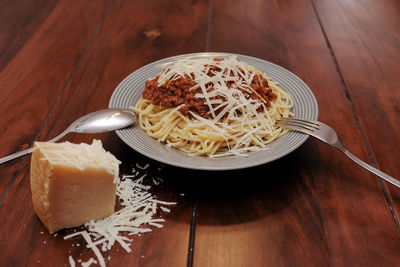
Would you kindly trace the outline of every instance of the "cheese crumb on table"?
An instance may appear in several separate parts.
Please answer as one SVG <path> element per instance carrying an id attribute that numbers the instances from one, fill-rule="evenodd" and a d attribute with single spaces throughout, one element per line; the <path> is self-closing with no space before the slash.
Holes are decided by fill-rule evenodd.
<path id="1" fill-rule="evenodd" d="M 100 140 L 94 140 L 91 145 L 87 144 L 74 144 L 67 142 L 62 143 L 36 142 L 34 145 L 35 149 L 32 154 L 31 167 L 31 185 L 33 205 L 36 213 L 51 234 L 61 229 L 79 226 L 92 220 L 96 220 L 101 219 L 113 214 L 114 210 L 116 195 L 116 182 L 118 178 L 119 166 L 120 162 L 110 153 L 104 150 Z"/>
<path id="2" fill-rule="evenodd" d="M 120 204 L 120 208 L 107 218 L 95 221 L 91 221 L 85 224 L 86 230 L 75 232 L 64 237 L 64 239 L 70 239 L 78 236 L 82 236 L 86 242 L 86 247 L 90 248 L 96 256 L 100 266 L 105 266 L 105 260 L 101 252 L 110 251 L 116 242 L 127 252 L 131 252 L 132 239 L 131 236 L 135 235 L 139 236 L 143 233 L 147 233 L 152 231 L 151 227 L 161 228 L 165 220 L 161 218 L 155 218 L 159 208 L 166 213 L 171 211 L 167 208 L 160 205 L 165 205 L 169 206 L 178 204 L 175 202 L 170 202 L 158 200 L 149 191 L 152 187 L 144 182 L 146 173 L 139 178 L 132 177 L 132 175 L 123 175 L 117 184 L 117 198 Z M 116 251 L 120 250 L 117 247 Z"/>

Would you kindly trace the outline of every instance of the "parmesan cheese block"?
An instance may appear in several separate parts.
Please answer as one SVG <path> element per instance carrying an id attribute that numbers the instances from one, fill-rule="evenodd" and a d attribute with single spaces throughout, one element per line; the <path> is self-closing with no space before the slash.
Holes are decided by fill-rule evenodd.
<path id="1" fill-rule="evenodd" d="M 68 142 L 62 143 L 38 142 L 34 144 L 35 149 L 32 155 L 31 166 L 31 173 L 30 178 L 33 204 L 35 212 L 51 234 L 61 229 L 66 228 L 79 226 L 91 220 L 95 220 L 107 217 L 114 212 L 116 193 L 116 182 L 118 178 L 119 166 L 120 162 L 111 154 L 103 149 L 101 141 L 95 139 L 92 144 L 73 144 Z"/>

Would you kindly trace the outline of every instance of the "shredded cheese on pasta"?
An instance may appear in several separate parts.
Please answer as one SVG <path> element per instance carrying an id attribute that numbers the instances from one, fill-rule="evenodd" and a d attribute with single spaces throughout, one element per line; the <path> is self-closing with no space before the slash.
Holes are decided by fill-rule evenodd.
<path id="1" fill-rule="evenodd" d="M 180 78 L 190 77 L 196 84 L 188 90 L 197 92 L 194 97 L 202 100 L 209 110 L 210 118 L 205 118 L 195 112 L 189 110 L 189 115 L 182 115 L 180 110 L 184 104 L 173 108 L 166 108 L 155 104 L 150 100 L 141 98 L 133 108 L 139 115 L 139 125 L 152 137 L 162 142 L 166 142 L 170 146 L 178 148 L 190 154 L 207 155 L 211 157 L 216 157 L 228 155 L 245 155 L 250 151 L 261 149 L 284 133 L 283 129 L 275 127 L 275 123 L 279 118 L 293 115 L 291 111 L 293 104 L 291 97 L 279 87 L 278 83 L 273 81 L 256 69 L 234 56 L 222 59 L 206 58 L 188 58 L 178 61 L 159 75 L 157 85 L 162 86 Z M 251 86 L 255 79 L 263 86 L 261 78 L 268 80 L 268 86 L 276 96 L 275 100 L 268 101 L 259 95 L 257 91 Z"/>

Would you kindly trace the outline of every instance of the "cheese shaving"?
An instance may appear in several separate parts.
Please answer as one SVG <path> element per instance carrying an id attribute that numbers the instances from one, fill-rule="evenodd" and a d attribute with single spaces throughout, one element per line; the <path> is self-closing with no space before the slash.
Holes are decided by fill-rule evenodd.
<path id="1" fill-rule="evenodd" d="M 71 267 L 75 267 L 75 262 L 73 258 L 71 257 L 73 256 L 69 256 L 68 260 L 69 258 L 69 263 Z"/>
<path id="2" fill-rule="evenodd" d="M 92 250 L 97 257 L 97 261 L 100 266 L 105 266 L 105 260 L 98 247 L 104 252 L 112 249 L 116 242 L 127 252 L 131 252 L 131 247 L 132 240 L 129 236 L 147 233 L 152 231 L 151 227 L 162 228 L 165 220 L 161 218 L 154 218 L 160 211 L 169 213 L 171 209 L 164 207 L 178 204 L 175 202 L 169 202 L 156 199 L 149 191 L 152 187 L 149 185 L 145 185 L 145 181 L 146 173 L 139 178 L 133 179 L 135 175 L 123 175 L 121 179 L 117 181 L 117 197 L 120 203 L 120 209 L 110 216 L 104 219 L 96 221 L 91 221 L 85 224 L 87 230 L 78 232 L 65 236 L 64 239 L 67 239 L 81 235 L 85 240 L 88 248 Z M 70 255 L 69 260 L 71 267 L 76 263 Z M 136 165 L 140 169 L 148 169 L 149 163 L 143 167 Z M 95 262 L 92 259 L 86 262 L 87 266 Z"/>
<path id="3" fill-rule="evenodd" d="M 282 117 L 287 117 L 293 115 L 292 111 L 293 103 L 290 96 L 268 77 L 252 66 L 240 60 L 235 56 L 230 56 L 222 58 L 204 57 L 185 57 L 175 62 L 161 73 L 147 82 L 142 97 L 133 108 L 139 115 L 139 125 L 152 137 L 162 142 L 166 142 L 168 146 L 176 147 L 190 154 L 205 155 L 212 156 L 217 153 L 219 158 L 223 155 L 246 155 L 247 152 L 263 148 L 285 132 L 274 124 Z"/>
<path id="4" fill-rule="evenodd" d="M 242 61 L 239 61 L 237 57 L 232 56 L 218 61 L 208 57 L 194 59 L 189 57 L 178 61 L 172 66 L 159 75 L 158 82 L 158 87 L 169 81 L 181 77 L 192 77 L 197 84 L 188 90 L 192 90 L 200 87 L 201 93 L 196 96 L 204 99 L 215 122 L 226 115 L 230 108 L 241 105 L 243 114 L 256 115 L 260 102 L 266 102 L 259 94 L 249 86 L 252 82 L 256 74 L 261 84 L 260 77 L 255 68 Z M 214 107 L 211 98 L 219 95 L 224 97 L 230 107 L 218 112 L 219 107 Z M 252 92 L 260 97 L 256 102 L 254 99 L 244 97 L 242 91 Z M 211 70 L 211 75 L 207 72 L 211 69 L 206 67 L 209 66 L 215 66 L 219 68 Z M 236 113 L 230 113 L 230 117 L 240 118 Z M 228 86 L 228 82 L 234 82 L 233 87 Z M 267 124 L 274 125 L 270 120 Z M 227 118 L 226 123 L 232 118 Z M 254 107 L 250 109 L 246 109 L 250 106 Z"/>

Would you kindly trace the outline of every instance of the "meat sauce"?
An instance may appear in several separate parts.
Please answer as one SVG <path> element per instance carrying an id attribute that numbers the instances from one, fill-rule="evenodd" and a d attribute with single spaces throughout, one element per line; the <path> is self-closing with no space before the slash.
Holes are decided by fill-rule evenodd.
<path id="1" fill-rule="evenodd" d="M 185 73 L 183 77 L 167 81 L 160 86 L 158 84 L 159 75 L 150 80 L 146 81 L 144 91 L 142 95 L 144 99 L 151 100 L 154 104 L 168 108 L 173 108 L 183 104 L 179 111 L 185 116 L 189 116 L 189 110 L 204 118 L 208 119 L 212 118 L 209 107 L 205 102 L 204 98 L 195 97 L 195 94 L 202 93 L 201 88 L 199 88 L 188 90 L 196 85 L 196 83 L 193 79 L 193 73 L 191 73 L 191 77 Z M 270 101 L 273 101 L 277 96 L 268 85 L 268 80 L 260 75 L 256 74 L 249 85 L 256 93 L 252 92 L 252 93 L 242 90 L 244 96 L 248 99 L 258 99 L 263 98 L 265 101 L 265 106 L 267 109 L 270 105 Z M 219 67 L 213 65 L 207 73 L 209 76 L 213 76 L 213 70 L 222 71 Z M 209 92 L 210 91 L 214 90 L 211 83 L 205 85 Z M 210 97 L 210 100 L 218 99 L 225 99 L 221 96 Z M 233 82 L 227 82 L 227 87 L 231 89 Z M 260 107 L 258 112 L 262 112 L 264 108 Z M 213 107 L 218 106 L 215 103 Z M 215 113 L 218 114 L 218 109 Z"/>

